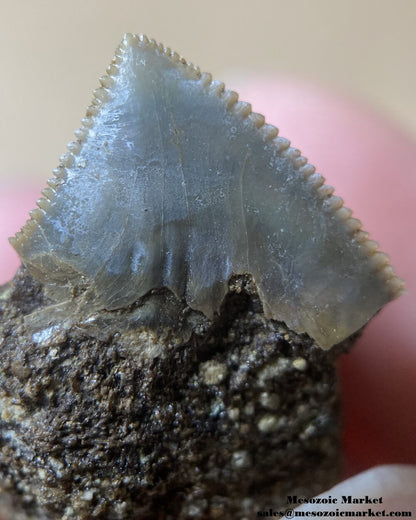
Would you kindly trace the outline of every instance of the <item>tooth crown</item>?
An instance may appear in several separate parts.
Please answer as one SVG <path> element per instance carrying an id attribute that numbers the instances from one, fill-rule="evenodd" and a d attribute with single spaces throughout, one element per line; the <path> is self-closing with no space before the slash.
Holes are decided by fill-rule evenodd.
<path id="1" fill-rule="evenodd" d="M 83 286 L 94 292 L 101 308 L 113 309 L 131 304 L 153 288 L 165 286 L 187 300 L 188 304 L 210 316 L 219 309 L 230 275 L 247 272 L 253 275 L 268 316 L 283 321 L 295 331 L 308 333 L 322 348 L 328 348 L 358 330 L 385 304 L 403 291 L 403 283 L 394 273 L 386 256 L 361 228 L 360 221 L 351 217 L 351 212 L 303 156 L 259 114 L 253 113 L 249 103 L 238 101 L 238 95 L 166 47 L 144 36 L 126 35 L 100 84 L 74 141 L 70 143 L 30 219 L 11 242 L 33 275 L 53 289 L 56 285 Z"/>

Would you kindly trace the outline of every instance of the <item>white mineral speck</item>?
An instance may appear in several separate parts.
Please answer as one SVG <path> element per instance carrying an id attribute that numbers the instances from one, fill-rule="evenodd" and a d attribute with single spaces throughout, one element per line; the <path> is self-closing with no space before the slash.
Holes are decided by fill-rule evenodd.
<path id="1" fill-rule="evenodd" d="M 295 359 L 294 359 L 292 363 L 294 368 L 300 371 L 305 371 L 307 367 L 307 361 L 303 358 L 299 357 Z"/>
<path id="2" fill-rule="evenodd" d="M 91 501 L 93 498 L 96 490 L 92 488 L 90 489 L 85 491 L 83 495 L 82 494 L 82 499 L 86 501 Z"/>
<path id="3" fill-rule="evenodd" d="M 266 408 L 274 410 L 278 408 L 279 404 L 279 398 L 277 394 L 266 392 L 262 392 L 260 395 L 259 400 L 261 405 Z"/>
<path id="4" fill-rule="evenodd" d="M 236 469 L 245 468 L 249 467 L 251 462 L 249 453 L 248 452 L 244 450 L 240 450 L 233 453 L 232 458 L 232 466 Z"/>
<path id="5" fill-rule="evenodd" d="M 230 408 L 232 409 L 228 409 L 228 414 L 229 418 L 233 421 L 237 421 L 239 418 L 239 409 L 237 408 Z"/>
<path id="6" fill-rule="evenodd" d="M 258 429 L 262 432 L 264 433 L 268 433 L 273 432 L 278 430 L 280 426 L 280 422 L 276 416 L 269 414 L 267 414 L 262 417 L 257 424 Z"/>
<path id="7" fill-rule="evenodd" d="M 214 385 L 218 384 L 222 382 L 226 376 L 227 372 L 227 367 L 223 364 L 216 361 L 211 360 L 200 364 L 199 369 L 199 374 L 203 381 L 207 385 Z"/>

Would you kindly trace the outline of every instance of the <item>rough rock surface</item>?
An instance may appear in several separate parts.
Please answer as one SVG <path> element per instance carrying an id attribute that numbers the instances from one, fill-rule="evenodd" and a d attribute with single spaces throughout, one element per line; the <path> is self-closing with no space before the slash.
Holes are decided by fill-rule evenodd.
<path id="1" fill-rule="evenodd" d="M 61 519 L 188 519 L 255 518 L 258 511 L 284 506 L 287 494 L 314 495 L 336 481 L 339 472 L 340 452 L 339 399 L 335 367 L 335 358 L 350 342 L 324 352 L 307 337 L 297 335 L 280 322 L 265 318 L 254 285 L 248 276 L 235 277 L 219 314 L 212 322 L 192 310 L 166 290 L 155 292 L 124 311 L 96 313 L 89 317 L 68 313 L 63 321 L 46 324 L 50 304 L 41 287 L 21 268 L 12 282 L 0 289 L 0 466 L 1 494 L 14 511 L 12 518 Z"/>

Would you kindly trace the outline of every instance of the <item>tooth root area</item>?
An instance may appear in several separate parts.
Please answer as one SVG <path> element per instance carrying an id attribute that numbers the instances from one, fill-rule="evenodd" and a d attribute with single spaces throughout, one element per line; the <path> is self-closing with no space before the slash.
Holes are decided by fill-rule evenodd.
<path id="1" fill-rule="evenodd" d="M 67 167 L 71 167 L 74 163 L 74 157 L 72 153 L 64 153 L 60 158 L 60 162 L 62 166 Z"/>
<path id="2" fill-rule="evenodd" d="M 74 154 L 78 154 L 81 148 L 81 144 L 79 142 L 75 141 L 72 141 L 67 144 L 67 146 L 68 150 L 72 153 Z"/>
<path id="3" fill-rule="evenodd" d="M 350 218 L 346 221 L 346 225 L 349 231 L 354 233 L 360 230 L 362 226 L 362 224 L 360 220 L 355 218 Z"/>
<path id="4" fill-rule="evenodd" d="M 261 132 L 263 136 L 267 141 L 275 139 L 278 135 L 278 129 L 272 125 L 266 124 L 265 124 L 260 128 L 260 132 Z"/>
<path id="5" fill-rule="evenodd" d="M 212 82 L 212 75 L 209 73 L 205 72 L 201 74 L 200 80 L 201 84 L 205 87 L 209 87 L 209 86 Z"/>
<path id="6" fill-rule="evenodd" d="M 345 207 L 342 207 L 336 211 L 337 217 L 344 221 L 346 221 L 351 217 L 352 213 L 352 212 L 349 208 Z"/>
<path id="7" fill-rule="evenodd" d="M 300 173 L 302 173 L 305 177 L 309 177 L 315 173 L 316 172 L 316 168 L 312 165 L 310 164 L 306 164 L 300 168 Z"/>
<path id="8" fill-rule="evenodd" d="M 220 95 L 224 92 L 225 86 L 223 82 L 219 81 L 213 81 L 208 85 L 208 89 L 211 93 L 215 94 Z"/>
<path id="9" fill-rule="evenodd" d="M 234 112 L 244 118 L 248 117 L 251 114 L 252 110 L 251 104 L 246 102 L 241 101 L 237 101 L 233 108 Z"/>
<path id="10" fill-rule="evenodd" d="M 249 118 L 254 126 L 257 128 L 261 128 L 265 123 L 265 118 L 263 115 L 256 113 L 252 112 L 249 116 Z"/>
<path id="11" fill-rule="evenodd" d="M 228 90 L 224 92 L 222 97 L 225 104 L 227 108 L 230 108 L 238 102 L 238 95 L 237 93 L 233 91 Z"/>
<path id="12" fill-rule="evenodd" d="M 332 195 L 334 191 L 334 188 L 331 186 L 327 185 L 323 185 L 317 190 L 319 194 L 323 199 Z"/>
<path id="13" fill-rule="evenodd" d="M 323 185 L 325 181 L 323 177 L 323 176 L 318 173 L 313 173 L 308 179 L 308 181 L 312 187 L 317 188 L 318 188 Z"/>
<path id="14" fill-rule="evenodd" d="M 332 196 L 325 200 L 325 204 L 327 208 L 331 211 L 335 211 L 339 209 L 343 206 L 343 200 L 341 197 L 337 196 Z M 315 174 L 310 177 L 308 178 L 312 178 Z"/>
<path id="15" fill-rule="evenodd" d="M 104 75 L 99 78 L 99 81 L 102 86 L 102 87 L 107 88 L 111 87 L 114 83 L 114 79 L 110 76 L 108 75 Z"/>

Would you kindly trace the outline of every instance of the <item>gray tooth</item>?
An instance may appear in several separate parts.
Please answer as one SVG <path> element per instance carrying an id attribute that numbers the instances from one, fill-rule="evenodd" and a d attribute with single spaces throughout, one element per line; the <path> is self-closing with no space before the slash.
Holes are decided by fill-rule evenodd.
<path id="1" fill-rule="evenodd" d="M 378 252 L 351 214 L 300 155 L 258 114 L 252 114 L 248 105 L 237 102 L 237 96 L 168 49 L 144 38 L 126 35 L 100 88 L 79 132 L 79 142 L 63 157 L 50 198 L 11 241 L 22 261 L 36 278 L 48 286 L 51 297 L 61 297 L 63 289 L 85 288 L 95 295 L 98 306 L 110 310 L 129 305 L 154 288 L 167 287 L 210 318 L 218 311 L 232 274 L 249 273 L 256 282 L 267 316 L 283 322 L 298 333 L 307 333 L 323 348 L 329 348 L 358 330 L 386 303 L 400 294 L 404 285 L 390 267 L 386 256 Z"/>

